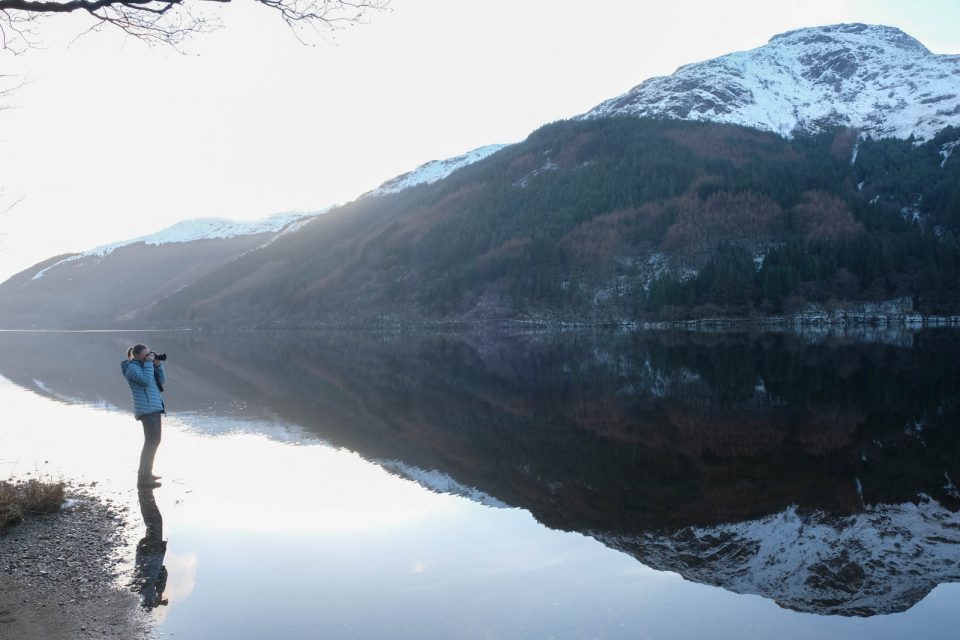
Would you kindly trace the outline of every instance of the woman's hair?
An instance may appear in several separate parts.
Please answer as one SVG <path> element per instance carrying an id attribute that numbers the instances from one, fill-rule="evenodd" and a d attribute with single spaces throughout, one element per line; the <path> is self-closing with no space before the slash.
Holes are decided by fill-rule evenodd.
<path id="1" fill-rule="evenodd" d="M 136 344 L 128 349 L 127 354 L 127 358 L 130 359 L 138 356 L 142 354 L 147 348 L 147 346 L 142 344 Z"/>

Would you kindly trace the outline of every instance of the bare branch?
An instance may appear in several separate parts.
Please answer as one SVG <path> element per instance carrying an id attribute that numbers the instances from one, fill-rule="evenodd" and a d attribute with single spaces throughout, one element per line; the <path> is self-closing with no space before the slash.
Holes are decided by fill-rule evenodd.
<path id="1" fill-rule="evenodd" d="M 0 214 L 5 214 L 7 213 L 19 204 L 24 200 L 25 200 L 25 196 L 21 196 L 13 201 L 10 205 L 5 207 L 4 209 L 0 210 Z M 4 195 L 1 191 L 0 193 L 0 198 Z"/>
<path id="2" fill-rule="evenodd" d="M 195 13 L 190 10 L 204 3 L 228 3 L 232 0 L 0 0 L 0 49 L 20 53 L 37 45 L 36 21 L 39 16 L 79 12 L 86 13 L 94 19 L 94 24 L 80 35 L 96 31 L 105 26 L 116 28 L 128 35 L 152 45 L 161 44 L 176 46 L 194 35 L 209 32 L 221 26 L 218 18 L 202 13 Z M 300 39 L 299 28 L 308 27 L 318 33 L 334 31 L 345 26 L 364 22 L 369 13 L 386 9 L 389 0 L 252 0 L 278 13 Z"/>
<path id="3" fill-rule="evenodd" d="M 14 82 L 17 76 L 5 74 L 0 74 L 0 111 L 12 108 L 12 105 L 6 103 L 5 100 L 26 84 L 26 80 L 23 78 L 19 78 L 19 81 L 4 87 L 4 85 L 9 82 Z"/>

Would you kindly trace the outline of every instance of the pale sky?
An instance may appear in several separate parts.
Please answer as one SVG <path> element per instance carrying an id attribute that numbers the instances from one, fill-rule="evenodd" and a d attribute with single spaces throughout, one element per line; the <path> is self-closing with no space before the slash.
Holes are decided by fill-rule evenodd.
<path id="1" fill-rule="evenodd" d="M 960 3 L 956 0 L 729 0 L 723 3 L 688 0 L 522 0 L 393 0 L 390 12 L 370 15 L 369 23 L 339 32 L 333 40 L 303 47 L 272 11 L 238 0 L 217 8 L 225 24 L 222 30 L 192 39 L 187 56 L 166 48 L 151 48 L 107 30 L 69 42 L 90 24 L 80 16 L 47 18 L 40 28 L 44 47 L 16 56 L 0 51 L 0 72 L 26 78 L 0 112 L 0 281 L 45 258 L 154 232 L 183 219 L 199 217 L 254 219 L 289 210 L 314 210 L 350 199 L 428 160 L 453 156 L 486 144 L 519 141 L 542 124 L 576 115 L 654 75 L 669 75 L 680 65 L 762 45 L 775 34 L 795 28 L 844 22 L 896 25 L 937 53 L 960 53 Z"/>

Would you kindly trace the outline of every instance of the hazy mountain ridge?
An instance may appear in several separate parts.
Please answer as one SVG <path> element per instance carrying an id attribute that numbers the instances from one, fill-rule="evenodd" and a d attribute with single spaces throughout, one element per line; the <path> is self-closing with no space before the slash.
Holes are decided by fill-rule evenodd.
<path id="1" fill-rule="evenodd" d="M 918 41 L 896 28 L 876 25 L 842 24 L 801 29 L 774 36 L 766 46 L 680 67 L 672 76 L 650 78 L 626 93 L 602 103 L 581 117 L 588 118 L 617 116 L 664 117 L 711 121 L 749 126 L 788 136 L 800 131 L 815 131 L 825 126 L 847 126 L 877 138 L 887 137 L 929 139 L 946 126 L 960 126 L 960 55 L 934 55 Z"/>
<path id="2" fill-rule="evenodd" d="M 40 263 L 12 277 L 0 285 L 0 314 L 10 326 L 25 328 L 33 326 L 79 328 L 114 326 L 151 307 L 166 296 L 249 251 L 256 250 L 288 232 L 309 222 L 322 212 L 307 213 L 291 212 L 249 222 L 210 218 L 183 221 L 153 234 L 100 246 L 82 253 L 56 257 Z"/>
<path id="3" fill-rule="evenodd" d="M 75 261 L 90 257 L 103 258 L 120 248 L 139 243 L 154 246 L 175 243 L 184 243 L 207 239 L 227 239 L 241 236 L 280 233 L 297 223 L 303 223 L 324 211 L 310 213 L 302 212 L 284 213 L 253 221 L 238 221 L 221 218 L 199 218 L 182 221 L 160 231 L 151 234 L 96 247 L 78 254 L 74 254 L 37 272 L 31 278 L 35 280 L 41 278 L 47 271 L 63 263 Z"/>

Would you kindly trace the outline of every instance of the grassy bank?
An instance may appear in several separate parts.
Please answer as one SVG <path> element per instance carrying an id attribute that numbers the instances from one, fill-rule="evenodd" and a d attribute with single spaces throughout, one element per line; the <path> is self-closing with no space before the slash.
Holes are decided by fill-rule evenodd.
<path id="1" fill-rule="evenodd" d="M 51 513 L 59 510 L 64 500 L 65 483 L 59 482 L 32 479 L 25 481 L 0 481 L 0 532 L 20 522 L 25 515 Z"/>

